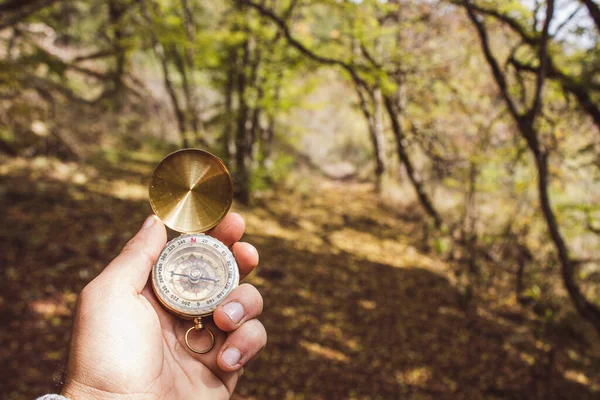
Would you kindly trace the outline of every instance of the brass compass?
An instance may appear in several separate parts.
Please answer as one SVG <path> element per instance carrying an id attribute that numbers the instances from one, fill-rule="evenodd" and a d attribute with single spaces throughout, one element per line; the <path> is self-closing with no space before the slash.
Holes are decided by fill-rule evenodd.
<path id="1" fill-rule="evenodd" d="M 185 333 L 185 342 L 190 350 L 199 354 L 207 353 L 213 348 L 215 340 L 213 333 L 202 325 L 202 318 L 212 315 L 216 308 L 239 283 L 239 271 L 233 254 L 223 243 L 203 233 L 216 226 L 226 215 L 233 201 L 233 186 L 230 174 L 221 160 L 210 153 L 199 149 L 183 149 L 170 154 L 159 163 L 153 173 L 149 189 L 150 204 L 155 214 L 170 228 L 183 234 L 166 244 L 152 269 L 152 287 L 160 303 L 172 313 L 181 318 L 193 320 L 195 324 Z M 188 337 L 192 331 L 200 332 L 205 329 L 210 335 L 211 343 L 208 348 L 199 350 L 191 346 Z"/>

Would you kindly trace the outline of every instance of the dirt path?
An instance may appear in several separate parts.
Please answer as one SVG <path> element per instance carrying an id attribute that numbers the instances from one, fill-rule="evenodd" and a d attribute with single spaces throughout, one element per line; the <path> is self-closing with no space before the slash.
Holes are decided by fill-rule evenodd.
<path id="1" fill-rule="evenodd" d="M 600 385 L 598 360 L 589 358 L 575 345 L 555 347 L 551 338 L 532 331 L 526 313 L 514 307 L 501 310 L 497 304 L 485 303 L 465 311 L 451 273 L 454 268 L 423 247 L 423 224 L 415 210 L 393 208 L 375 200 L 365 185 L 316 184 L 309 195 L 277 193 L 261 198 L 253 208 L 235 208 L 246 218 L 248 226 L 246 240 L 256 245 L 261 255 L 261 266 L 249 279 L 261 290 L 266 302 L 263 320 L 269 333 L 269 343 L 264 353 L 247 368 L 236 397 L 245 399 L 432 398 L 595 398 L 592 390 Z M 136 156 L 83 168 L 50 160 L 17 160 L 0 166 L 0 207 L 2 213 L 0 262 L 4 284 L 0 299 L 0 393 L 10 399 L 29 399 L 46 392 L 58 392 L 65 361 L 72 309 L 78 292 L 117 253 L 149 212 L 145 188 L 154 160 Z"/>

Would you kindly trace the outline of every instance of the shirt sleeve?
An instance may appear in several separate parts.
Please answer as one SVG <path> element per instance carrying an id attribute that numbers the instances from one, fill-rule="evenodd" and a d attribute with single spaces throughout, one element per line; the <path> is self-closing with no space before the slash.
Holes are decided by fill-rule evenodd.
<path id="1" fill-rule="evenodd" d="M 36 400 L 69 400 L 69 399 L 61 395 L 55 394 L 48 394 L 37 398 Z"/>

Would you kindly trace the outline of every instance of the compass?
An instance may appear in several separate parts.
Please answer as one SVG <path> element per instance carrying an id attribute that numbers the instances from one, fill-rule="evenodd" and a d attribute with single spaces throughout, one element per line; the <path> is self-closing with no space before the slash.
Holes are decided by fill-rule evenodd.
<path id="1" fill-rule="evenodd" d="M 210 316 L 216 308 L 231 292 L 239 284 L 239 271 L 234 257 L 229 248 L 218 240 L 203 233 L 214 227 L 224 218 L 232 204 L 233 196 L 233 186 L 229 172 L 221 160 L 210 153 L 199 149 L 183 149 L 170 154 L 159 163 L 152 176 L 149 191 L 150 203 L 155 214 L 170 228 L 183 234 L 166 244 L 153 267 L 151 274 L 154 293 L 164 308 L 181 318 L 193 320 L 194 324 L 185 334 L 185 342 L 190 350 L 199 354 L 207 353 L 213 348 L 215 340 L 213 333 L 202 324 L 202 318 Z M 212 342 L 208 348 L 199 350 L 190 345 L 189 336 L 191 332 L 200 332 L 205 330 L 209 333 Z"/>

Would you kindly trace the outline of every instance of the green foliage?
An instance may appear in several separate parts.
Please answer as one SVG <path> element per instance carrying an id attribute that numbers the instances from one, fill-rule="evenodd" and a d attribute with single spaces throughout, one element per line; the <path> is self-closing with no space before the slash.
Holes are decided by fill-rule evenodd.
<path id="1" fill-rule="evenodd" d="M 261 192 L 273 189 L 274 183 L 283 182 L 288 175 L 292 172 L 296 165 L 296 159 L 291 155 L 283 153 L 278 153 L 270 159 L 268 167 L 260 165 L 255 169 L 253 171 L 251 183 L 251 187 L 252 191 Z"/>

